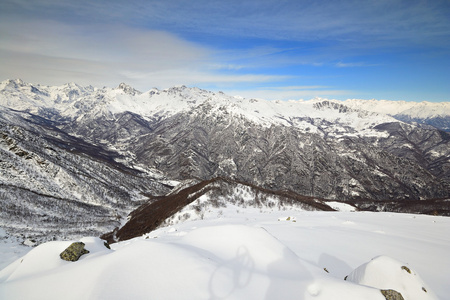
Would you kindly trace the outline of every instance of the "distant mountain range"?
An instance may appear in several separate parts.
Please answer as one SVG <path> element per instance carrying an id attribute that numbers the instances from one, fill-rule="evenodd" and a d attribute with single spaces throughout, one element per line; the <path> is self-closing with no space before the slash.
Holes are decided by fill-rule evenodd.
<path id="1" fill-rule="evenodd" d="M 8 80 L 0 83 L 0 193 L 1 197 L 0 226 L 14 232 L 23 232 L 23 223 L 30 220 L 41 226 L 30 226 L 28 232 L 43 239 L 61 230 L 58 224 L 72 221 L 77 230 L 65 231 L 67 235 L 105 232 L 123 224 L 122 217 L 142 204 L 167 194 L 179 182 L 194 179 L 198 182 L 220 177 L 272 191 L 287 191 L 307 197 L 358 203 L 369 209 L 371 203 L 388 203 L 450 198 L 450 103 L 420 103 L 368 100 L 330 100 L 318 98 L 306 101 L 270 101 L 240 98 L 184 86 L 161 90 L 155 89 L 142 93 L 123 83 L 114 88 L 82 87 L 73 83 L 54 87 L 26 83 L 20 80 Z M 435 211 L 445 215 L 445 209 Z M 384 209 L 376 204 L 376 210 Z"/>

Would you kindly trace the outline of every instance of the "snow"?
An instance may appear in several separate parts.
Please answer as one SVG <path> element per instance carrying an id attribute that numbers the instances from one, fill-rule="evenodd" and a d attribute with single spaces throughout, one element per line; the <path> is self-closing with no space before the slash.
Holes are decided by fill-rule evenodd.
<path id="1" fill-rule="evenodd" d="M 31 248 L 23 245 L 19 242 L 19 239 L 8 235 L 3 228 L 0 227 L 0 269 L 2 269 L 12 262 L 18 259 L 27 253 Z"/>
<path id="2" fill-rule="evenodd" d="M 50 108 L 55 109 L 65 116 L 77 117 L 87 113 L 94 115 L 101 113 L 118 113 L 128 111 L 145 116 L 169 116 L 182 111 L 187 111 L 207 103 L 213 106 L 212 110 L 217 112 L 223 110 L 235 115 L 241 115 L 250 120 L 269 127 L 273 122 L 289 126 L 305 127 L 301 118 L 319 118 L 331 121 L 338 121 L 358 130 L 368 129 L 377 124 L 395 121 L 390 116 L 400 114 L 421 119 L 450 116 L 450 103 L 413 102 L 399 101 L 350 99 L 343 101 L 331 99 L 316 98 L 307 100 L 274 101 L 247 99 L 237 96 L 229 96 L 220 92 L 216 93 L 204 90 L 182 86 L 162 90 L 154 89 L 141 93 L 124 84 L 120 84 L 118 88 L 106 88 L 100 89 L 90 86 L 84 87 L 71 83 L 60 86 L 44 86 L 25 83 L 19 79 L 0 82 L 0 93 L 5 96 L 0 98 L 0 105 L 18 110 L 28 110 L 35 113 L 41 108 Z M 343 112 L 333 106 L 347 106 L 350 110 Z M 331 106 L 323 105 L 324 102 Z M 367 133 L 375 134 L 375 131 Z M 310 127 L 309 122 L 306 126 Z"/>
<path id="3" fill-rule="evenodd" d="M 98 238 L 86 238 L 82 239 L 90 253 L 82 256 L 78 262 L 68 262 L 60 260 L 59 255 L 72 241 L 46 243 L 34 248 L 23 257 L 0 271 L 0 299 L 228 299 L 384 299 L 379 289 L 393 289 L 402 293 L 405 299 L 444 299 L 450 292 L 448 281 L 450 238 L 448 234 L 450 219 L 443 217 L 388 213 L 276 211 L 261 213 L 256 210 L 242 208 L 239 214 L 232 208 L 219 208 L 224 211 L 222 217 L 183 222 L 174 226 L 162 227 L 141 237 L 111 245 L 111 250 L 106 248 Z M 411 273 L 407 273 L 401 266 L 407 266 Z"/>
<path id="4" fill-rule="evenodd" d="M 382 289 L 393 289 L 401 293 L 405 299 L 416 300 L 436 299 L 432 292 L 427 290 L 426 285 L 415 271 L 411 269 L 405 264 L 386 256 L 379 256 L 362 265 L 356 269 L 348 276 L 347 280 L 353 282 Z"/>
<path id="5" fill-rule="evenodd" d="M 355 211 L 355 207 L 351 205 L 345 203 L 333 201 L 330 201 L 325 203 L 330 206 L 332 208 L 338 211 L 349 212 Z"/>
<path id="6" fill-rule="evenodd" d="M 400 114 L 409 116 L 412 118 L 421 118 L 425 119 L 428 118 L 449 116 L 450 112 L 450 102 L 429 102 L 425 101 L 421 102 L 399 101 L 379 100 L 347 99 L 349 100 L 341 102 L 349 107 L 363 109 L 372 112 L 390 115 L 396 115 Z"/>
<path id="7" fill-rule="evenodd" d="M 212 114 L 220 115 L 230 115 L 238 118 L 242 117 L 251 122 L 267 127 L 276 124 L 291 126 L 314 133 L 321 133 L 320 129 L 313 125 L 311 120 L 324 120 L 341 123 L 341 127 L 333 128 L 339 130 L 348 126 L 364 135 L 377 136 L 379 132 L 371 129 L 374 125 L 396 121 L 392 117 L 377 113 L 377 109 L 370 110 L 371 106 L 363 105 L 359 102 L 346 102 L 317 98 L 309 100 L 273 101 L 249 99 L 229 96 L 222 93 L 216 93 L 196 88 L 175 87 L 164 90 L 153 89 L 143 93 L 129 93 L 125 91 L 132 87 L 124 89 L 122 84 L 116 89 L 109 88 L 97 89 L 90 87 L 83 87 L 73 84 L 51 87 L 12 81 L 5 81 L 0 83 L 0 105 L 19 110 L 28 110 L 36 113 L 40 108 L 57 110 L 62 116 L 77 118 L 84 118 L 103 115 L 111 117 L 115 114 L 128 111 L 150 119 L 154 117 L 169 117 L 177 113 L 189 111 L 194 114 L 199 114 L 206 109 Z M 352 109 L 341 112 L 339 108 L 343 104 L 349 104 Z M 449 111 L 450 107 L 445 106 L 432 109 Z M 41 93 L 32 92 L 37 88 Z M 345 129 L 342 133 L 348 133 Z"/>

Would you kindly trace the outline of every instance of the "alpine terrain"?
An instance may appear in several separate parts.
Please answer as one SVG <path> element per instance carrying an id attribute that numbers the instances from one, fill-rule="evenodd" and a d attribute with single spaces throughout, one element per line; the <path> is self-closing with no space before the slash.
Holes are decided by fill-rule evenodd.
<path id="1" fill-rule="evenodd" d="M 128 213 L 144 203 L 151 203 L 167 193 L 179 182 L 195 179 L 195 183 L 220 177 L 236 184 L 250 185 L 266 191 L 285 191 L 298 196 L 347 202 L 359 209 L 449 214 L 449 207 L 446 198 L 450 197 L 450 138 L 446 121 L 450 115 L 450 103 L 415 103 L 367 100 L 351 100 L 343 101 L 320 99 L 292 101 L 269 101 L 236 97 L 183 86 L 162 90 L 155 89 L 142 93 L 123 83 L 116 88 L 82 87 L 73 83 L 54 87 L 26 83 L 18 79 L 0 82 L 0 164 L 1 226 L 14 235 L 20 234 L 31 243 L 61 237 L 60 228 L 65 228 L 63 236 L 71 237 L 84 234 L 99 235 L 121 226 Z M 177 206 L 167 217 L 179 210 L 183 205 Z"/>
<path id="2" fill-rule="evenodd" d="M 271 101 L 250 99 L 181 86 L 163 90 L 153 89 L 143 93 L 125 84 L 112 88 L 83 87 L 73 83 L 60 86 L 45 86 L 16 79 L 0 82 L 0 299 L 7 299 L 309 299 L 444 299 L 450 292 L 445 272 L 450 267 L 448 230 L 450 211 L 450 103 L 417 103 L 352 99 L 344 101 L 321 99 L 290 101 Z"/>

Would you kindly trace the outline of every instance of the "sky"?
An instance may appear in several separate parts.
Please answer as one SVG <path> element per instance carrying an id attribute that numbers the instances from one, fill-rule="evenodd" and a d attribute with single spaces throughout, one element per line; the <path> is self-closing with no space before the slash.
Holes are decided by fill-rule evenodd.
<path id="1" fill-rule="evenodd" d="M 106 0 L 91 1 L 81 0 L 1 0 L 0 5 L 0 80 L 20 78 L 27 82 L 48 85 L 59 85 L 70 82 L 86 85 L 117 87 L 122 81 L 144 92 L 154 87 L 161 89 L 183 85 L 247 97 L 267 99 L 310 99 L 316 97 L 345 100 L 351 98 L 441 102 L 450 100 L 450 0 L 366 0 L 272 0 L 220 0 L 175 0 L 171 1 L 135 0 L 126 1 Z"/>

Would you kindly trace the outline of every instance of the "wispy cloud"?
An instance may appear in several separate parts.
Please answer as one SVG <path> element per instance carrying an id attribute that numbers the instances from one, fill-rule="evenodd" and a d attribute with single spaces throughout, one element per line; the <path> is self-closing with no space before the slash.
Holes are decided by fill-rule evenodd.
<path id="1" fill-rule="evenodd" d="M 131 2 L 117 1 L 94 1 L 40 0 L 36 1 L 16 0 L 2 0 L 6 15 L 15 13 L 26 14 L 31 18 L 41 15 L 48 19 L 73 23 L 119 24 L 140 28 L 164 29 L 178 34 L 211 35 L 227 38 L 253 38 L 269 40 L 283 40 L 305 42 L 324 40 L 336 42 L 349 43 L 354 45 L 363 43 L 371 47 L 390 45 L 405 47 L 425 42 L 449 46 L 450 42 L 446 38 L 450 33 L 450 25 L 448 21 L 450 6 L 446 0 L 425 1 L 415 0 L 406 1 L 400 0 L 360 1 L 351 0 L 333 1 L 292 1 L 288 0 L 242 1 L 237 0 L 225 1 L 187 1 L 179 0 L 169 1 L 139 0 Z"/>
<path id="2" fill-rule="evenodd" d="M 369 67 L 380 66 L 380 64 L 376 64 L 360 62 L 352 62 L 346 63 L 342 62 L 338 62 L 334 65 L 337 67 L 341 68 L 356 67 Z"/>
<path id="3" fill-rule="evenodd" d="M 260 89 L 244 90 L 234 89 L 224 90 L 227 94 L 245 97 L 246 98 L 253 98 L 269 100 L 290 100 L 311 99 L 316 97 L 327 98 L 335 98 L 337 97 L 345 99 L 352 96 L 355 92 L 350 90 L 326 89 L 270 89 L 266 89 L 262 88 Z"/>
<path id="4" fill-rule="evenodd" d="M 148 72 L 129 72 L 125 71 L 120 73 L 125 77 L 128 78 L 138 86 L 143 86 L 151 84 L 154 86 L 163 88 L 182 84 L 190 86 L 206 86 L 216 90 L 244 84 L 252 84 L 285 80 L 288 76 L 269 75 L 259 74 L 223 74 L 210 72 L 203 70 L 194 70 L 186 68 L 185 69 L 179 68 L 180 69 L 162 70 L 156 70 Z"/>
<path id="5" fill-rule="evenodd" d="M 299 85 L 297 86 L 262 86 L 256 89 L 247 89 L 244 87 L 240 89 L 225 89 L 226 92 L 232 95 L 237 95 L 248 98 L 257 98 L 269 100 L 290 100 L 309 99 L 317 97 L 328 98 L 333 98 L 337 97 L 341 100 L 356 94 L 356 91 L 339 89 L 330 86 L 312 85 Z"/>
<path id="6" fill-rule="evenodd" d="M 4 27 L 0 20 L 0 54 L 4 61 L 0 74 L 4 78 L 19 77 L 28 81 L 52 84 L 61 84 L 71 80 L 82 84 L 107 85 L 115 85 L 123 81 L 128 82 L 143 90 L 153 86 L 164 88 L 174 85 L 183 84 L 191 85 L 210 84 L 217 86 L 227 86 L 238 83 L 281 81 L 289 76 L 252 73 L 236 74 L 227 74 L 219 72 L 224 69 L 235 71 L 241 69 L 242 65 L 222 64 L 213 60 L 213 50 L 184 40 L 167 32 L 151 30 L 138 30 L 125 27 L 97 26 L 95 32 L 85 25 L 69 26 L 55 21 L 10 23 Z"/>
<path id="7" fill-rule="evenodd" d="M 320 90 L 327 89 L 331 88 L 327 86 L 313 85 L 311 86 L 280 86 L 270 87 L 266 87 L 263 89 L 270 90 L 275 90 L 294 91 L 313 90 Z"/>
<path id="8" fill-rule="evenodd" d="M 246 67 L 242 66 L 244 65 L 229 64 L 221 63 L 223 64 L 218 63 L 214 63 L 210 65 L 211 70 L 212 69 L 219 70 L 240 70 Z"/>
<path id="9" fill-rule="evenodd" d="M 0 50 L 5 63 L 0 70 L 0 76 L 15 76 L 34 81 L 45 81 L 46 75 L 49 81 L 74 80 L 81 80 L 81 83 L 86 82 L 108 84 L 127 80 L 127 78 L 118 78 L 123 74 L 137 72 L 142 72 L 196 69 L 198 65 L 209 60 L 210 50 L 204 47 L 186 41 L 166 32 L 151 30 L 136 30 L 124 27 L 96 27 L 94 32 L 89 26 L 68 26 L 55 21 L 23 22 L 19 24 L 10 23 L 6 26 L 0 22 Z"/>
<path id="10" fill-rule="evenodd" d="M 0 4 L 0 79 L 20 77 L 28 81 L 57 84 L 69 81 L 112 86 L 124 81 L 142 90 L 155 86 L 163 88 L 176 84 L 196 85 L 204 88 L 249 91 L 281 99 L 316 96 L 331 97 L 352 93 L 355 88 L 369 92 L 393 89 L 405 99 L 408 94 L 418 95 L 417 87 L 413 94 L 411 86 L 429 86 L 428 93 L 439 90 L 439 95 L 448 96 L 448 72 L 450 44 L 450 6 L 447 0 L 424 1 L 418 0 L 391 0 L 369 1 L 343 0 L 338 1 L 284 0 L 232 0 L 228 1 L 210 0 L 187 1 L 181 0 L 166 1 L 150 0 L 123 1 L 15 0 L 2 0 Z M 396 72 L 395 80 L 388 77 Z"/>
<path id="11" fill-rule="evenodd" d="M 425 42 L 449 46 L 450 42 L 442 38 L 450 35 L 450 26 L 448 20 L 450 9 L 447 1 L 418 1 L 414 0 L 408 1 L 397 0 L 365 1 L 344 0 L 340 1 L 296 1 L 284 0 L 262 1 L 239 1 L 191 1 L 188 6 L 184 1 L 172 1 L 168 4 L 158 5 L 156 1 L 143 1 L 139 2 L 143 8 L 139 14 L 147 24 L 161 24 L 178 32 L 197 32 L 203 34 L 212 34 L 227 37 L 236 37 L 307 42 L 322 40 L 354 44 L 363 43 L 371 47 L 385 46 L 386 44 L 406 47 Z M 134 9 L 129 5 L 123 5 L 120 9 L 128 11 Z"/>

